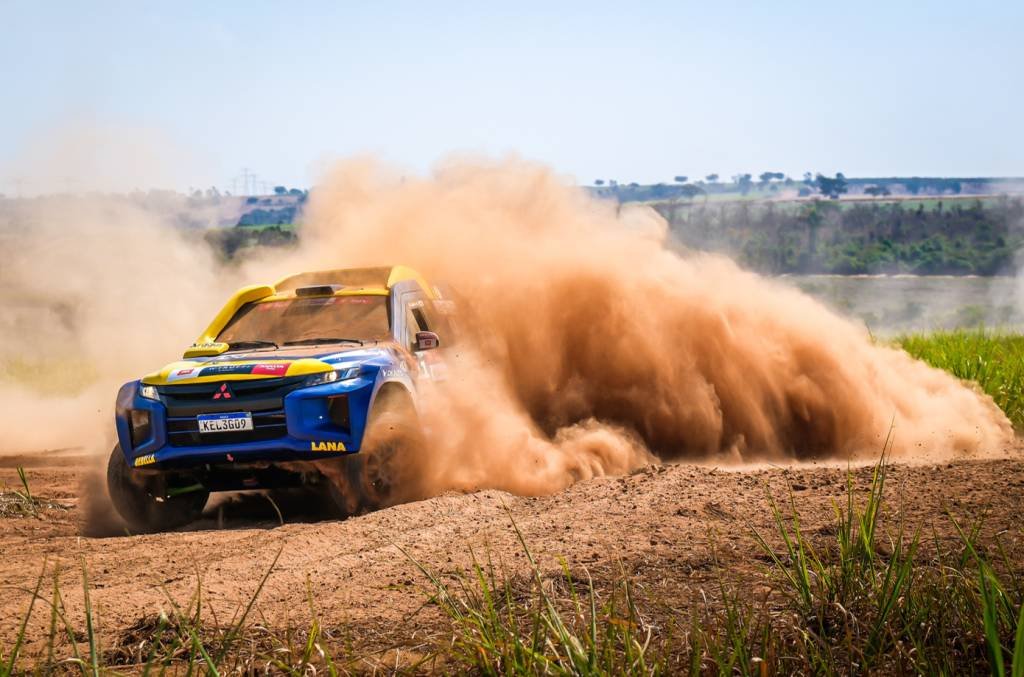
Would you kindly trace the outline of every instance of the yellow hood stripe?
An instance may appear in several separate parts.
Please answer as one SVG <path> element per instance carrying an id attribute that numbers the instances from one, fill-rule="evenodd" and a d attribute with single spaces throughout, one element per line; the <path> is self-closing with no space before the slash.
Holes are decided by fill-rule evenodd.
<path id="1" fill-rule="evenodd" d="M 334 367 L 315 358 L 302 358 L 295 360 L 248 360 L 208 362 L 180 361 L 169 364 L 159 371 L 147 375 L 141 380 L 146 385 L 192 384 L 227 381 L 259 380 L 264 379 L 307 375 L 331 371 Z M 202 375 L 203 368 L 217 366 L 235 366 L 244 367 L 261 365 L 269 367 L 273 365 L 287 365 L 282 374 L 268 369 L 268 373 L 231 373 Z"/>

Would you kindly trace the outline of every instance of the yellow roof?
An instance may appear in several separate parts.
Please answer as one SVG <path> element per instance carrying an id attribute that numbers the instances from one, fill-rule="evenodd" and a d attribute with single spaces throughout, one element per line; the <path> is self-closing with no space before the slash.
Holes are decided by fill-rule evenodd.
<path id="1" fill-rule="evenodd" d="M 254 285 L 241 288 L 232 296 L 194 344 L 193 350 L 202 345 L 212 344 L 228 322 L 244 304 L 290 296 L 298 288 L 308 286 L 338 284 L 347 288 L 335 293 L 342 295 L 348 295 L 361 293 L 380 295 L 385 294 L 398 283 L 409 280 L 415 280 L 428 296 L 435 298 L 434 290 L 418 272 L 406 265 L 330 270 L 300 273 L 283 278 L 272 285 Z"/>
<path id="2" fill-rule="evenodd" d="M 317 285 L 338 284 L 350 287 L 369 289 L 390 289 L 397 283 L 408 280 L 416 280 L 429 295 L 433 296 L 433 290 L 418 272 L 406 266 L 392 266 L 329 270 L 300 273 L 282 278 L 273 285 L 275 293 L 290 291 L 300 287 Z"/>

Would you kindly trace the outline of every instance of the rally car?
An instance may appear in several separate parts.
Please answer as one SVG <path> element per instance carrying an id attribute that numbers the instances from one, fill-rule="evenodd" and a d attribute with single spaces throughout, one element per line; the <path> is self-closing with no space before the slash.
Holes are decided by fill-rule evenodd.
<path id="1" fill-rule="evenodd" d="M 182 526 L 199 517 L 211 492 L 302 486 L 323 490 L 342 514 L 351 515 L 386 503 L 391 488 L 386 466 L 401 452 L 421 443 L 417 396 L 425 379 L 442 378 L 443 363 L 438 349 L 451 333 L 451 305 L 415 271 L 404 266 L 305 272 L 268 285 L 248 286 L 235 293 L 181 360 L 121 387 L 116 402 L 117 443 L 109 459 L 107 477 L 111 502 L 133 531 L 157 531 Z"/>

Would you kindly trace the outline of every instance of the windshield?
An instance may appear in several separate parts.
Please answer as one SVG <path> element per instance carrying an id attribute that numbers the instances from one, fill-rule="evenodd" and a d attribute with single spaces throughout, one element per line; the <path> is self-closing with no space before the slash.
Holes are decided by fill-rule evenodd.
<path id="1" fill-rule="evenodd" d="M 282 345 L 315 339 L 375 340 L 389 338 L 390 332 L 387 305 L 388 297 L 381 295 L 359 295 L 353 296 L 299 297 L 292 299 L 247 304 L 238 311 L 217 337 L 217 341 L 230 344 L 262 343 Z"/>

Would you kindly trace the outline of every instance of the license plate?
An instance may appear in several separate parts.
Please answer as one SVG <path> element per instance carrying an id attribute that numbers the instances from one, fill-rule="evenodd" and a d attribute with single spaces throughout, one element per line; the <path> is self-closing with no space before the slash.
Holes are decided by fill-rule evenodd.
<path id="1" fill-rule="evenodd" d="M 239 412 L 235 413 L 209 414 L 198 415 L 197 419 L 200 433 L 219 433 L 224 432 L 247 431 L 253 430 L 253 425 L 251 413 L 247 412 Z"/>

